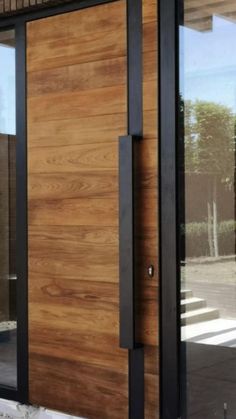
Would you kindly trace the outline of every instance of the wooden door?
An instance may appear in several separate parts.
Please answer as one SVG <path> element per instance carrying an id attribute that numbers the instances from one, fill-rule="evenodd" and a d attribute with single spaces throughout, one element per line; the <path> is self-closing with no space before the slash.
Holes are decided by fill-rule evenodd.
<path id="1" fill-rule="evenodd" d="M 127 0 L 118 1 L 33 21 L 27 24 L 27 91 L 28 125 L 28 222 L 29 244 L 29 340 L 30 402 L 92 419 L 128 419 L 128 351 L 119 347 L 118 196 L 118 137 L 127 133 L 127 39 L 126 14 Z M 145 419 L 159 418 L 158 399 L 159 372 L 158 349 L 158 321 L 157 170 L 157 0 L 141 0 L 143 11 L 142 31 L 143 115 L 143 139 L 138 142 L 136 222 L 138 227 L 135 242 L 138 256 L 136 269 L 138 290 L 137 320 L 138 338 L 144 346 L 144 365 Z M 155 268 L 153 278 L 148 275 L 150 264 Z"/>
<path id="2" fill-rule="evenodd" d="M 126 122 L 127 118 L 126 1 L 120 1 L 88 8 L 30 22 L 27 27 L 28 127 L 28 182 L 29 242 L 29 344 L 30 402 L 90 418 L 100 419 L 124 419 L 128 417 L 128 355 L 126 350 L 119 349 L 118 224 L 118 136 L 127 132 Z"/>

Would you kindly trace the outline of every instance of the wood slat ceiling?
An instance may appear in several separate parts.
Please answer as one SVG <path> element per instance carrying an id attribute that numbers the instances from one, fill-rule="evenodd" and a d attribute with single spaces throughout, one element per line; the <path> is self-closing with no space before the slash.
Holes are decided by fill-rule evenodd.
<path id="1" fill-rule="evenodd" d="M 69 2 L 72 0 L 0 0 L 0 16 L 3 15 L 7 15 L 19 13 L 29 9 L 37 8 L 42 7 L 48 7 L 52 5 Z"/>
<path id="2" fill-rule="evenodd" d="M 184 0 L 184 25 L 200 31 L 207 31 L 212 29 L 212 19 L 213 15 L 221 16 L 229 19 L 236 20 L 236 4 L 235 0 Z"/>

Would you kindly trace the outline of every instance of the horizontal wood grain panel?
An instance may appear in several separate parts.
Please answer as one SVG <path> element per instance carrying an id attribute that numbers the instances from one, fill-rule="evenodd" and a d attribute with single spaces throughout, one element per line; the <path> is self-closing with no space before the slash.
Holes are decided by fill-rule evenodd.
<path id="1" fill-rule="evenodd" d="M 157 51 L 157 26 L 155 21 L 151 22 L 150 22 L 143 24 L 143 53 L 145 54 L 148 52 L 153 51 Z"/>
<path id="2" fill-rule="evenodd" d="M 43 147 L 33 147 L 30 152 L 30 157 L 28 165 L 28 170 L 32 173 L 58 173 L 81 172 L 83 173 L 90 170 L 94 173 L 95 167 L 97 172 L 109 170 L 109 172 L 118 173 L 118 140 L 116 139 L 113 141 L 105 143 L 79 144 L 77 145 L 57 147 L 54 140 L 54 144 Z"/>
<path id="3" fill-rule="evenodd" d="M 157 80 L 157 70 L 156 72 L 157 64 L 157 51 L 149 51 L 151 52 L 143 53 L 144 64 L 143 67 L 143 72 L 145 81 Z"/>
<path id="4" fill-rule="evenodd" d="M 93 281 L 96 279 L 96 281 L 101 283 L 106 282 L 111 282 L 116 283 L 118 280 L 118 268 L 114 267 L 114 260 L 118 265 L 118 255 L 115 257 L 113 253 L 106 252 L 102 254 L 102 259 L 92 258 L 92 256 L 83 258 L 73 254 L 68 259 L 67 267 L 64 267 L 66 258 L 64 254 L 56 254 L 52 250 L 53 261 L 48 256 L 40 254 L 41 255 L 30 255 L 30 260 L 29 267 L 31 275 L 31 282 L 35 278 L 42 281 L 45 276 L 50 280 L 63 279 L 66 283 L 70 280 Z M 105 258 L 111 257 L 109 261 Z M 59 255 L 63 259 L 59 260 Z M 90 266 L 85 266 L 86 262 Z M 78 267 L 79 263 L 81 267 Z"/>
<path id="5" fill-rule="evenodd" d="M 58 147 L 77 144 L 95 144 L 117 141 L 119 136 L 125 134 L 125 127 L 127 118 L 125 113 L 120 113 L 107 116 L 108 115 L 103 115 L 80 118 L 80 114 L 73 118 L 69 118 L 65 120 L 43 121 L 32 121 L 28 117 L 28 129 L 30 140 L 28 144 L 28 148 L 55 145 Z M 146 122 L 150 121 L 150 136 L 155 137 L 151 134 L 154 132 L 154 115 L 150 112 Z"/>
<path id="6" fill-rule="evenodd" d="M 48 69 L 72 65 L 81 63 L 98 61 L 120 57 L 124 57 L 126 54 L 125 35 L 122 31 L 119 35 L 121 42 L 117 42 L 117 31 L 104 31 L 102 32 L 94 32 L 78 37 L 68 37 L 61 39 L 56 39 L 44 43 L 36 44 L 28 49 L 27 58 L 29 72 L 36 71 L 41 68 Z M 106 41 L 104 43 L 104 37 Z"/>
<path id="7" fill-rule="evenodd" d="M 116 246 L 118 242 L 118 231 L 117 227 L 106 227 L 97 225 L 95 229 L 93 226 L 81 226 L 77 227 L 73 225 L 73 226 L 64 225 L 60 226 L 45 226 L 45 229 L 42 229 L 41 226 L 34 226 L 30 225 L 29 237 L 34 236 L 35 243 L 31 243 L 32 248 L 37 247 L 37 243 L 40 243 L 40 247 L 45 241 L 50 246 L 56 243 L 59 239 L 64 242 L 64 247 L 72 248 L 82 242 L 84 245 L 91 246 Z M 147 231 L 145 236 L 149 236 L 151 233 Z"/>
<path id="8" fill-rule="evenodd" d="M 76 91 L 72 93 L 58 93 L 50 94 L 38 97 L 33 97 L 28 99 L 28 104 L 29 108 L 28 115 L 31 122 L 56 120 L 86 117 L 96 115 L 110 115 L 110 114 L 126 112 L 126 89 L 124 85 L 84 91 Z"/>
<path id="9" fill-rule="evenodd" d="M 31 275 L 31 281 L 36 285 L 35 278 L 44 283 L 45 276 L 50 283 L 56 280 L 65 280 L 65 290 L 71 281 L 78 281 L 77 286 L 79 290 L 79 281 L 96 281 L 101 283 L 108 282 L 117 283 L 119 274 L 118 269 L 118 245 L 116 249 L 112 247 L 108 250 L 104 247 L 92 249 L 81 244 L 77 253 L 75 250 L 69 254 L 61 242 L 56 246 L 49 248 L 46 243 L 43 247 L 39 241 L 38 246 L 41 245 L 42 249 L 41 251 L 39 247 L 34 250 L 30 250 L 29 258 L 30 257 L 29 267 Z M 92 253 L 96 253 L 94 257 Z M 72 283 L 76 286 L 76 282 Z M 100 287 L 104 287 L 102 283 Z M 117 288 L 114 292 L 118 292 Z"/>
<path id="10" fill-rule="evenodd" d="M 85 35 L 83 34 L 92 35 L 103 32 L 118 31 L 125 34 L 126 28 L 126 14 L 124 0 L 110 4 L 106 4 L 96 7 L 96 12 L 90 14 L 86 8 L 72 13 L 59 15 L 61 16 L 58 20 L 58 16 L 54 16 L 39 20 L 36 26 L 33 21 L 28 23 L 27 43 L 30 49 L 35 47 L 39 44 L 44 44 L 53 40 L 61 40 L 64 38 L 80 38 Z"/>
<path id="11" fill-rule="evenodd" d="M 118 228 L 114 227 L 88 226 L 31 226 L 29 230 L 29 267 L 31 276 L 32 288 L 30 286 L 30 292 L 33 298 L 32 290 L 40 290 L 44 299 L 44 289 L 40 287 L 49 284 L 60 284 L 61 288 L 66 290 L 65 301 L 70 302 L 70 288 L 72 300 L 76 303 L 76 298 L 79 297 L 80 284 L 80 280 L 118 283 Z M 99 286 L 102 291 L 104 285 L 104 296 L 108 294 L 109 284 L 103 284 Z M 52 286 L 49 291 L 53 294 L 53 289 L 55 292 L 55 297 L 60 297 L 59 288 L 57 293 L 57 287 Z M 118 289 L 113 289 L 113 302 L 118 300 Z M 57 302 L 60 302 L 60 298 L 55 298 Z M 78 294 L 74 293 L 77 286 Z M 63 278 L 65 283 L 63 288 Z M 83 287 L 86 285 L 82 281 Z M 97 302 L 99 306 L 99 298 Z"/>
<path id="12" fill-rule="evenodd" d="M 37 282 L 37 276 L 33 274 L 30 289 L 30 296 L 32 303 L 51 304 L 60 306 L 61 304 L 73 307 L 79 307 L 86 310 L 90 309 L 96 311 L 101 309 L 105 311 L 111 311 L 114 309 L 116 313 L 119 307 L 118 288 L 118 274 L 116 278 L 116 282 L 112 283 L 106 282 L 101 283 L 96 279 L 89 281 L 77 277 L 73 278 L 66 277 L 66 282 L 62 276 L 54 275 L 54 278 L 49 276 L 41 276 L 41 280 Z"/>
<path id="13" fill-rule="evenodd" d="M 126 57 L 121 57 L 112 59 L 106 60 L 61 67 L 53 69 L 30 72 L 28 75 L 28 97 L 39 96 L 46 94 L 56 93 L 60 90 L 60 93 L 69 92 L 73 92 L 76 90 L 80 90 L 80 91 L 118 85 L 124 85 L 126 82 Z"/>
<path id="14" fill-rule="evenodd" d="M 86 308 L 81 308 L 78 304 L 77 307 L 66 305 L 58 305 L 51 302 L 42 304 L 40 301 L 39 303 L 32 301 L 29 305 L 29 311 L 31 324 L 39 327 L 41 325 L 46 321 L 47 327 L 53 331 L 58 330 L 64 331 L 68 338 L 72 334 L 78 330 L 85 333 L 89 330 L 90 333 L 113 336 L 117 338 L 117 347 L 119 340 L 118 336 L 119 330 L 119 311 L 114 309 L 112 310 L 107 310 L 100 309 L 94 310 L 91 305 Z M 70 326 L 68 329 L 68 323 Z"/>
<path id="15" fill-rule="evenodd" d="M 115 336 L 95 334 L 88 331 L 85 333 L 79 330 L 74 330 L 72 334 L 68 335 L 68 330 L 54 330 L 53 334 L 49 331 L 52 329 L 45 327 L 43 330 L 35 324 L 33 324 L 29 332 L 33 342 L 30 347 L 32 353 L 36 355 L 52 356 L 59 363 L 64 353 L 72 361 L 88 364 L 88 356 L 90 360 L 90 365 L 97 367 L 101 366 L 107 369 L 111 369 L 115 371 L 127 371 L 127 352 L 119 348 L 116 337 Z M 96 347 L 96 351 L 94 351 L 94 347 Z"/>
<path id="16" fill-rule="evenodd" d="M 28 189 L 32 200 L 33 199 L 56 199 L 60 196 L 61 199 L 70 198 L 96 198 L 101 197 L 116 198 L 118 193 L 118 174 L 114 171 L 105 171 L 95 172 L 89 171 L 88 173 L 84 172 L 78 172 L 72 173 L 68 172 L 56 173 L 40 173 L 40 174 L 32 172 L 28 184 Z M 147 180 L 145 184 L 150 184 L 152 180 Z"/>
<path id="17" fill-rule="evenodd" d="M 96 198 L 92 199 L 68 199 L 46 200 L 43 201 L 39 199 L 30 200 L 28 208 L 29 210 L 29 225 L 40 225 L 44 226 L 51 225 L 69 225 L 67 226 L 76 225 L 91 225 L 98 226 L 96 225 L 109 226 L 118 226 L 118 201 L 115 199 Z"/>
<path id="18" fill-rule="evenodd" d="M 101 419 L 111 419 L 111 411 L 114 419 L 126 418 L 128 414 L 127 410 L 128 402 L 128 387 L 127 370 L 125 368 L 118 372 L 111 369 L 95 367 L 86 363 L 76 363 L 62 357 L 61 361 L 52 357 L 34 354 L 30 354 L 30 362 L 32 366 L 30 380 L 30 400 L 34 403 L 86 417 Z M 45 386 L 44 376 L 50 377 L 50 386 Z M 63 388 L 63 396 L 55 398 L 55 394 L 60 394 Z M 85 397 L 88 393 L 90 397 Z M 77 402 L 79 397 L 80 403 Z"/>
<path id="19" fill-rule="evenodd" d="M 143 128 L 144 134 L 144 138 L 145 140 L 152 139 L 156 139 L 157 142 L 158 130 L 157 111 L 157 109 L 153 109 L 155 110 L 144 111 L 143 116 L 144 120 L 143 122 L 144 126 Z M 156 86 L 154 92 L 156 92 Z M 158 146 L 158 141 L 157 144 Z M 156 164 L 157 166 L 157 161 Z"/>
<path id="20" fill-rule="evenodd" d="M 157 0 L 143 0 L 143 23 L 151 22 L 155 22 L 156 24 L 157 16 L 157 6 L 158 8 Z"/>
<path id="21" fill-rule="evenodd" d="M 155 93 L 157 93 L 157 85 L 155 80 L 151 80 L 143 83 L 143 106 L 145 111 L 152 111 L 156 110 L 157 113 L 157 102 L 156 95 L 152 94 Z"/>

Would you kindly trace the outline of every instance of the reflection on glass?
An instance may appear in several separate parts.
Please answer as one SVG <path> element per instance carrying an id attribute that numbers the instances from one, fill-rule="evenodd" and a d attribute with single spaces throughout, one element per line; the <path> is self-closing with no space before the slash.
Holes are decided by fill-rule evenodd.
<path id="1" fill-rule="evenodd" d="M 182 382 L 182 417 L 190 419 L 236 418 L 236 233 L 236 197 L 235 176 L 236 154 L 235 149 L 236 127 L 236 2 L 228 1 L 194 2 L 190 0 L 184 0 L 183 19 L 179 26 L 180 45 L 180 126 L 179 143 L 180 161 L 179 170 L 180 188 L 181 298 Z"/>
<path id="2" fill-rule="evenodd" d="M 1 68 L 0 73 L 0 239 L 0 342 L 0 385 L 15 387 L 17 383 L 16 368 L 16 282 L 15 249 L 16 236 L 15 221 L 16 217 L 15 208 L 15 194 L 16 186 L 15 163 L 16 150 L 15 103 L 15 47 L 14 30 L 0 32 L 0 64 Z"/>

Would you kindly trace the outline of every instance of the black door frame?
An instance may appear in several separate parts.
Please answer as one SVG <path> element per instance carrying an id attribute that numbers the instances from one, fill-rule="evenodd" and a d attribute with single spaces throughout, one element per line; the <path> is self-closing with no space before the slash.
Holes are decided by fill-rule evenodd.
<path id="1" fill-rule="evenodd" d="M 17 326 L 17 387 L 13 388 L 5 385 L 0 385 L 0 397 L 26 403 L 28 399 L 28 318 L 27 300 L 28 302 L 27 289 L 27 171 L 26 148 L 26 96 L 25 91 L 26 87 L 25 48 L 25 26 L 18 22 L 13 23 L 3 19 L 0 22 L 0 31 L 15 29 L 15 61 L 16 83 L 16 134 L 17 138 L 16 145 L 16 278 L 16 304 Z"/>
<path id="2" fill-rule="evenodd" d="M 27 210 L 27 128 L 26 63 L 26 26 L 27 22 L 112 2 L 119 0 L 83 0 L 79 2 L 75 0 L 70 3 L 62 4 L 45 8 L 41 8 L 31 11 L 24 11 L 14 16 L 6 16 L 0 19 L 0 30 L 15 29 L 16 39 L 16 112 L 17 158 L 16 168 L 17 184 L 17 199 L 16 210 L 17 214 L 16 227 L 17 242 L 16 246 L 17 260 L 17 326 L 17 363 L 18 385 L 16 390 L 11 388 L 0 386 L 0 397 L 25 403 L 28 402 L 28 305 L 28 233 Z M 142 75 L 142 0 L 126 0 L 127 6 L 127 53 L 128 61 L 127 76 L 128 130 L 127 134 L 136 137 L 142 137 L 143 133 Z M 133 349 L 129 349 L 128 353 L 129 373 L 129 419 L 144 419 L 144 348 L 138 345 Z"/>
<path id="3" fill-rule="evenodd" d="M 159 0 L 159 103 L 159 180 L 160 202 L 160 216 L 159 220 L 160 230 L 160 267 L 161 289 L 160 322 L 161 330 L 160 335 L 161 369 L 160 373 L 161 379 L 161 419 L 176 419 L 181 417 L 180 408 L 180 287 L 179 252 L 180 246 L 179 239 L 178 188 L 178 166 L 179 100 L 178 94 L 179 90 L 179 39 L 178 35 L 180 0 Z"/>

